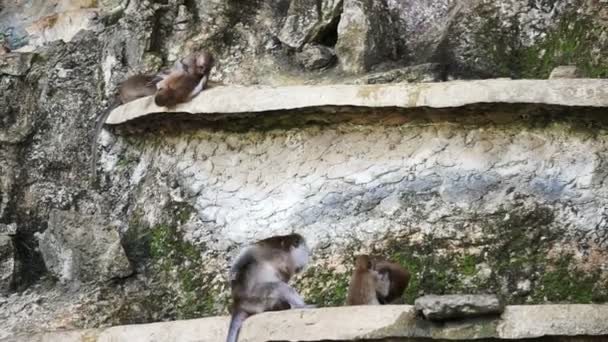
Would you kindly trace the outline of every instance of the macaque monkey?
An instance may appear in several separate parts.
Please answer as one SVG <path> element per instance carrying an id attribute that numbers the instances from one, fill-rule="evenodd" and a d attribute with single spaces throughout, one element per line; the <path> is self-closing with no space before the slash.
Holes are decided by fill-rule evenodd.
<path id="1" fill-rule="evenodd" d="M 271 237 L 257 242 L 241 251 L 232 264 L 230 271 L 230 281 L 233 301 L 231 311 L 231 319 L 226 342 L 236 342 L 242 323 L 250 316 L 267 311 L 275 311 L 296 308 L 309 308 L 314 306 L 306 304 L 299 294 L 287 283 L 293 275 L 302 271 L 308 262 L 310 252 L 303 237 L 295 233 L 288 235 Z"/>
<path id="2" fill-rule="evenodd" d="M 355 259 L 355 267 L 350 281 L 347 298 L 346 305 L 380 305 L 378 298 L 380 296 L 384 297 L 388 296 L 390 284 L 387 273 L 381 273 L 376 270 L 375 259 L 367 255 L 358 255 Z"/>
<path id="3" fill-rule="evenodd" d="M 91 164 L 93 181 L 96 179 L 97 175 L 96 171 L 97 161 L 97 141 L 101 130 L 105 122 L 111 111 L 120 105 L 137 99 L 143 97 L 154 95 L 156 92 L 156 83 L 163 79 L 163 74 L 157 75 L 135 75 L 128 78 L 120 84 L 118 95 L 113 101 L 109 108 L 99 117 L 94 130 L 92 146 L 91 148 L 92 158 Z"/>
<path id="4" fill-rule="evenodd" d="M 200 53 L 194 53 L 188 56 L 181 61 L 183 67 L 172 71 L 168 76 L 156 84 L 158 90 L 154 99 L 156 105 L 164 107 L 172 107 L 178 104 L 186 102 L 190 100 L 201 92 L 206 87 L 210 72 L 214 64 L 214 58 L 209 52 L 202 52 Z"/>
<path id="5" fill-rule="evenodd" d="M 93 135 L 92 152 L 92 179 L 95 180 L 97 176 L 96 170 L 97 158 L 97 142 L 99 134 L 104 124 L 112 110 L 119 106 L 143 97 L 155 95 L 157 92 L 157 84 L 168 77 L 172 74 L 177 73 L 184 72 L 188 66 L 184 64 L 184 60 L 178 60 L 169 70 L 165 70 L 155 75 L 133 75 L 120 84 L 118 94 L 109 107 L 98 119 Z"/>
<path id="6" fill-rule="evenodd" d="M 380 292 L 377 293 L 380 304 L 403 304 L 403 292 L 407 289 L 409 282 L 411 276 L 407 269 L 404 268 L 398 264 L 390 262 L 381 258 L 377 257 L 375 259 L 375 270 L 381 274 L 385 274 L 388 276 L 389 286 L 388 292 L 384 295 Z"/>

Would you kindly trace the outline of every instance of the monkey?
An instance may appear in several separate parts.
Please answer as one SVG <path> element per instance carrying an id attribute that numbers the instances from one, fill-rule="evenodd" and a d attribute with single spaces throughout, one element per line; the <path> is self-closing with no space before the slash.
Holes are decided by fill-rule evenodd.
<path id="1" fill-rule="evenodd" d="M 375 259 L 367 255 L 358 255 L 355 259 L 355 267 L 350 281 L 347 298 L 346 305 L 379 305 L 378 296 L 384 297 L 388 296 L 390 283 L 387 272 L 378 272 L 375 268 Z"/>
<path id="2" fill-rule="evenodd" d="M 209 78 L 209 74 L 214 64 L 214 57 L 209 53 L 205 51 L 200 53 L 194 53 L 187 56 L 181 63 L 183 67 L 173 71 L 162 80 L 156 84 L 158 90 L 155 96 L 154 101 L 157 106 L 166 107 L 171 107 L 188 101 L 201 92 L 206 86 Z"/>
<path id="3" fill-rule="evenodd" d="M 253 315 L 268 311 L 276 311 L 297 308 L 313 308 L 315 305 L 307 305 L 297 291 L 287 284 L 293 275 L 302 271 L 308 262 L 310 252 L 305 240 L 300 234 L 294 233 L 289 235 L 275 236 L 257 242 L 241 251 L 232 263 L 229 276 L 232 296 L 231 318 L 227 336 L 226 342 L 236 342 L 241 327 L 245 319 Z"/>
<path id="4" fill-rule="evenodd" d="M 408 286 L 411 275 L 410 275 L 409 271 L 398 264 L 390 262 L 379 257 L 375 257 L 375 270 L 381 274 L 386 274 L 388 278 L 389 288 L 387 293 L 383 295 L 380 291 L 377 293 L 379 304 L 403 304 L 403 294 Z"/>
<path id="5" fill-rule="evenodd" d="M 93 139 L 91 148 L 92 158 L 91 162 L 92 176 L 92 181 L 96 180 L 97 174 L 96 170 L 97 158 L 97 142 L 99 134 L 105 122 L 111 111 L 120 105 L 137 99 L 143 97 L 154 95 L 156 92 L 156 83 L 162 80 L 165 75 L 161 73 L 157 75 L 135 75 L 128 78 L 120 84 L 118 94 L 105 112 L 98 118 L 93 134 Z"/>
<path id="6" fill-rule="evenodd" d="M 93 135 L 91 168 L 92 170 L 92 183 L 97 177 L 96 167 L 97 161 L 97 142 L 99 134 L 104 124 L 112 110 L 121 105 L 143 97 L 155 95 L 157 91 L 157 83 L 168 77 L 171 73 L 182 72 L 188 67 L 185 64 L 184 60 L 178 60 L 170 69 L 162 71 L 154 75 L 134 75 L 128 78 L 120 84 L 118 94 L 108 108 L 97 120 Z"/>

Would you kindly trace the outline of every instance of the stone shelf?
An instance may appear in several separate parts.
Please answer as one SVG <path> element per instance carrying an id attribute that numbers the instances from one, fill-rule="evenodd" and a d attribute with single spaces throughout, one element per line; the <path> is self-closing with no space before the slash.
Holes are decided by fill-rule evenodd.
<path id="1" fill-rule="evenodd" d="M 237 116 L 241 114 L 329 107 L 404 108 L 428 107 L 435 108 L 450 108 L 483 103 L 540 104 L 570 107 L 608 107 L 608 79 L 580 79 L 526 80 L 493 79 L 474 81 L 456 81 L 436 83 L 367 85 L 332 85 L 271 87 L 267 86 L 219 86 L 205 90 L 191 101 L 172 108 L 159 107 L 154 104 L 152 97 L 143 98 L 126 104 L 114 109 L 107 119 L 106 124 L 116 125 L 152 114 L 163 113 L 189 113 L 194 115 L 217 114 L 231 114 Z"/>
<path id="2" fill-rule="evenodd" d="M 608 305 L 541 305 L 507 306 L 502 316 L 487 317 L 442 323 L 434 323 L 417 317 L 413 306 L 403 305 L 340 307 L 272 312 L 254 316 L 246 321 L 239 337 L 239 342 L 286 341 L 360 341 L 385 339 L 407 341 L 420 341 L 420 339 L 466 341 L 481 339 L 538 341 L 545 336 L 560 337 L 559 341 L 605 341 L 608 337 Z M 189 341 L 224 342 L 229 321 L 228 317 L 211 317 L 192 320 L 156 323 L 74 331 L 55 332 L 10 338 L 3 342 L 29 341 L 33 342 L 86 341 L 95 342 L 118 341 L 132 342 L 157 341 Z"/>

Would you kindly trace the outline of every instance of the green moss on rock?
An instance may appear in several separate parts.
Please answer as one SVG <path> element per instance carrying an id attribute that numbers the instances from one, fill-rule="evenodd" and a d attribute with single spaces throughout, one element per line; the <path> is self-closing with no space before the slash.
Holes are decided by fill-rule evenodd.
<path id="1" fill-rule="evenodd" d="M 580 70 L 583 77 L 598 78 L 608 76 L 608 61 L 605 57 L 608 29 L 605 25 L 599 24 L 594 16 L 578 9 L 588 5 L 569 6 L 558 16 L 554 25 L 540 31 L 541 36 L 533 39 L 531 44 L 525 42 L 530 34 L 529 29 L 525 31 L 521 16 L 517 14 L 504 15 L 500 12 L 498 3 L 484 2 L 475 7 L 472 16 L 462 18 L 465 30 L 454 36 L 458 41 L 464 32 L 470 31 L 472 40 L 466 43 L 467 48 L 462 52 L 465 63 L 464 67 L 474 69 L 473 73 L 489 77 L 534 78 L 546 79 L 555 67 L 563 65 L 576 65 Z"/>

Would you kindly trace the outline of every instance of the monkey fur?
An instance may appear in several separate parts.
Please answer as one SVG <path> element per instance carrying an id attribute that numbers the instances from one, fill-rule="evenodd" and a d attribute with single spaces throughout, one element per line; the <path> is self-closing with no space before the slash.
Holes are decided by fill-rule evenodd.
<path id="1" fill-rule="evenodd" d="M 93 139 L 91 148 L 92 158 L 91 162 L 92 178 L 93 183 L 97 177 L 97 141 L 101 130 L 107 118 L 113 109 L 121 105 L 139 98 L 154 95 L 156 92 L 156 83 L 162 80 L 162 76 L 156 75 L 135 75 L 126 79 L 119 87 L 118 94 L 105 112 L 98 118 L 93 134 Z"/>
<path id="2" fill-rule="evenodd" d="M 206 87 L 209 78 L 209 74 L 214 64 L 214 58 L 210 53 L 205 52 L 191 54 L 181 61 L 183 67 L 178 70 L 174 70 L 166 77 L 161 81 L 157 83 L 157 92 L 154 99 L 156 105 L 163 107 L 172 107 L 178 104 L 189 101 Z"/>
<path id="3" fill-rule="evenodd" d="M 308 308 L 313 306 L 307 305 L 297 292 L 287 283 L 295 273 L 301 272 L 308 262 L 310 252 L 303 237 L 295 233 L 290 235 L 275 236 L 259 241 L 241 251 L 232 264 L 230 271 L 230 280 L 232 295 L 231 319 L 226 342 L 236 342 L 242 323 L 250 316 L 267 311 L 275 311 L 296 308 Z"/>
<path id="4" fill-rule="evenodd" d="M 378 296 L 387 297 L 390 284 L 387 273 L 380 273 L 375 268 L 375 259 L 367 255 L 358 255 L 355 259 L 355 267 L 350 281 L 347 298 L 346 305 L 379 305 Z"/>
<path id="5" fill-rule="evenodd" d="M 409 271 L 398 264 L 394 263 L 378 257 L 375 257 L 375 270 L 382 274 L 387 274 L 389 285 L 388 293 L 385 295 L 379 292 L 377 293 L 380 304 L 403 304 L 403 294 L 407 288 L 411 277 Z"/>

